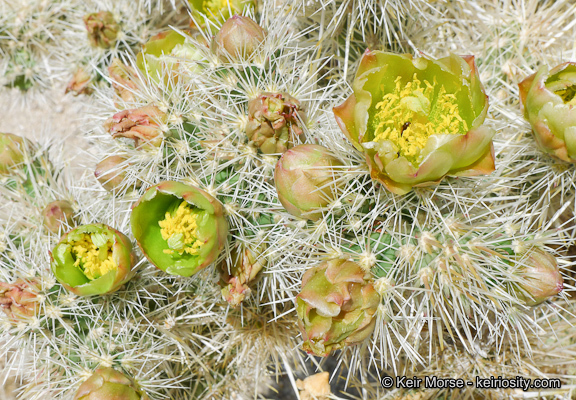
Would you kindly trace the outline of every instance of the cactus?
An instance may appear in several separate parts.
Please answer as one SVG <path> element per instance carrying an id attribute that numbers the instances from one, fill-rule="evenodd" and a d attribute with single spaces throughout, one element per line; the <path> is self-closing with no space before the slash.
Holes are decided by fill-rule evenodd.
<path id="1" fill-rule="evenodd" d="M 108 396 L 114 380 L 121 383 L 112 390 L 129 397 L 179 399 L 277 397 L 262 390 L 271 376 L 288 381 L 301 396 L 329 396 L 329 383 L 345 381 L 348 398 L 465 398 L 486 396 L 474 386 L 459 391 L 380 387 L 381 378 L 416 374 L 446 378 L 559 376 L 564 385 L 549 396 L 566 396 L 576 379 L 571 360 L 575 316 L 573 261 L 567 250 L 575 244 L 574 211 L 576 184 L 574 165 L 557 156 L 570 153 L 568 119 L 559 124 L 553 119 L 572 106 L 570 68 L 535 71 L 541 65 L 561 65 L 572 50 L 574 5 L 570 1 L 476 2 L 373 0 L 329 0 L 325 2 L 208 2 L 31 0 L 18 5 L 0 3 L 0 36 L 11 39 L 0 43 L 2 86 L 29 91 L 23 98 L 36 98 L 36 88 L 58 85 L 63 93 L 68 82 L 71 91 L 92 91 L 91 98 L 65 98 L 73 104 L 86 104 L 79 113 L 88 149 L 79 151 L 81 166 L 71 168 L 55 142 L 19 140 L 3 146 L 0 200 L 0 353 L 20 384 L 17 395 L 23 399 Z M 538 132 L 544 120 L 565 142 L 542 148 Z M 539 109 L 542 89 L 530 86 L 538 80 L 558 98 Z M 295 379 L 321 371 L 318 386 Z M 515 394 L 495 389 L 487 395 L 502 398 Z M 327 353 L 346 369 L 332 369 Z M 16 124 L 34 132 L 24 119 Z M 529 389 L 529 397 L 548 395 Z"/>

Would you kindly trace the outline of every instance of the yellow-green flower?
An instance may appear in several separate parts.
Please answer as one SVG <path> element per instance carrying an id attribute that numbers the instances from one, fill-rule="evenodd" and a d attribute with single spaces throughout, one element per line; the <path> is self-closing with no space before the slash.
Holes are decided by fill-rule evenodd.
<path id="1" fill-rule="evenodd" d="M 473 56 L 461 57 L 453 55 L 437 60 L 425 57 L 415 58 L 409 55 L 400 55 L 379 51 L 367 51 L 363 57 L 352 86 L 354 93 L 341 105 L 334 108 L 336 119 L 343 132 L 357 149 L 365 153 L 372 178 L 384 184 L 387 189 L 395 193 L 404 194 L 416 186 L 425 186 L 437 183 L 447 175 L 458 176 L 472 176 L 491 172 L 495 169 L 492 140 L 495 131 L 483 125 L 488 107 L 487 97 L 479 80 Z"/>
<path id="2" fill-rule="evenodd" d="M 206 18 L 207 19 L 213 22 L 224 22 L 235 14 L 241 14 L 245 8 L 252 8 L 256 5 L 254 0 L 188 0 L 192 13 L 193 18 L 192 25 L 197 25 L 204 26 Z"/>
<path id="3" fill-rule="evenodd" d="M 57 280 L 68 290 L 78 295 L 93 295 L 110 293 L 116 291 L 133 277 L 134 273 L 135 258 L 130 240 L 122 233 L 104 224 L 91 224 L 79 226 L 63 236 L 50 254 L 51 258 L 51 268 Z"/>
<path id="4" fill-rule="evenodd" d="M 208 266 L 215 261 L 226 243 L 228 228 L 221 203 L 216 199 L 199 188 L 172 181 L 166 181 L 149 188 L 133 207 L 131 218 L 132 231 L 141 249 L 151 263 L 160 269 L 174 275 L 189 276 Z"/>
<path id="5" fill-rule="evenodd" d="M 576 63 L 568 62 L 557 66 L 549 71 L 547 66 L 541 67 L 538 72 L 528 77 L 519 84 L 521 100 L 525 117 L 531 124 L 537 144 L 549 154 L 567 162 L 576 163 Z"/>

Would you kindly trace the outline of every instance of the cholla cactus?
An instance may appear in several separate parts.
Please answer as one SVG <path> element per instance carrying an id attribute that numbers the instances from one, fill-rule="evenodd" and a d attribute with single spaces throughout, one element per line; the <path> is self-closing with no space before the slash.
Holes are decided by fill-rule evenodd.
<path id="1" fill-rule="evenodd" d="M 569 163 L 551 158 L 539 149 L 518 106 L 518 84 L 540 64 L 559 65 L 556 54 L 572 54 L 575 6 L 567 1 L 541 2 L 352 1 L 310 2 L 290 8 L 282 1 L 258 3 L 257 12 L 228 2 L 195 5 L 193 30 L 168 7 L 163 15 L 157 1 L 104 3 L 100 0 L 74 6 L 65 19 L 71 22 L 60 58 L 72 72 L 82 65 L 104 77 L 88 86 L 94 91 L 90 110 L 83 113 L 91 146 L 83 155 L 83 169 L 74 180 L 62 171 L 63 162 L 43 145 L 27 146 L 0 183 L 2 228 L 0 281 L 19 287 L 3 290 L 3 302 L 19 309 L 28 297 L 35 302 L 20 318 L 2 315 L 1 352 L 23 383 L 20 398 L 71 398 L 96 370 L 110 368 L 138 383 L 130 388 L 141 397 L 172 399 L 266 397 L 255 383 L 269 376 L 286 374 L 297 392 L 296 374 L 314 361 L 314 372 L 329 365 L 313 356 L 331 353 L 348 369 L 345 376 L 331 369 L 332 381 L 343 378 L 365 398 L 456 395 L 452 392 L 382 390 L 378 383 L 384 372 L 392 377 L 416 373 L 443 377 L 487 375 L 539 377 L 558 375 L 566 385 L 553 395 L 567 394 L 576 376 L 569 359 L 574 346 L 573 260 L 565 252 L 574 242 L 575 171 Z M 114 39 L 105 35 L 106 49 L 90 45 L 82 16 L 109 10 L 119 26 Z M 74 218 L 58 217 L 58 233 L 43 224 L 45 211 L 53 201 L 68 201 Z M 96 232 L 76 233 L 87 227 L 112 227 L 110 235 L 122 238 L 116 265 L 111 243 Z M 247 36 L 236 37 L 229 27 L 246 18 L 253 20 Z M 62 249 L 63 262 L 50 269 L 49 250 Z M 411 175 L 391 164 L 401 159 L 412 165 Z M 66 287 L 90 286 L 86 296 L 76 296 Z M 460 146 L 451 142 L 473 137 L 477 146 Z M 128 262 L 129 242 L 141 245 Z M 481 396 L 475 388 L 465 388 L 462 396 Z M 503 398 L 511 393 L 496 391 L 490 394 Z M 534 35 L 526 35 L 526 26 L 534 27 Z M 225 22 L 236 11 L 243 16 Z M 419 57 L 389 53 L 399 50 Z"/>

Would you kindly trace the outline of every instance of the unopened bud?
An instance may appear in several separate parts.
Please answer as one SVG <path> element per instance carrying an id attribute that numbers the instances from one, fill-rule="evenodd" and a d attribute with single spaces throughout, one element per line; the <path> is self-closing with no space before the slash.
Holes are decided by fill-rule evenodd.
<path id="1" fill-rule="evenodd" d="M 294 137 L 304 133 L 300 125 L 305 122 L 306 117 L 305 112 L 301 109 L 299 101 L 288 94 L 282 93 L 263 93 L 259 96 L 249 101 L 248 106 L 248 122 L 246 128 L 246 132 L 249 140 L 265 154 L 281 153 L 294 146 Z"/>
<path id="2" fill-rule="evenodd" d="M 223 61 L 228 61 L 232 62 L 239 61 L 250 58 L 258 48 L 264 40 L 266 36 L 266 31 L 250 18 L 245 16 L 235 15 L 225 22 L 214 38 L 213 43 L 213 52 Z"/>
<path id="3" fill-rule="evenodd" d="M 65 230 L 65 228 L 72 226 L 74 222 L 73 218 L 74 214 L 74 211 L 70 202 L 63 200 L 60 200 L 49 203 L 42 212 L 44 224 L 44 226 L 54 233 L 59 233 L 60 230 Z"/>
<path id="4" fill-rule="evenodd" d="M 165 113 L 153 105 L 148 105 L 140 108 L 121 111 L 113 115 L 113 117 L 107 120 L 104 124 L 105 129 L 111 133 L 113 138 L 117 138 L 122 137 L 134 140 L 134 146 L 139 147 L 141 142 L 147 143 L 158 147 L 162 142 L 163 135 L 161 127 L 165 124 L 166 117 Z"/>
<path id="5" fill-rule="evenodd" d="M 520 293 L 519 297 L 523 298 L 527 305 L 533 306 L 537 305 L 558 294 L 563 290 L 563 279 L 561 274 L 555 257 L 546 252 L 536 250 L 531 253 L 523 263 L 525 268 L 520 269 L 523 280 L 520 285 L 524 293 Z"/>
<path id="6" fill-rule="evenodd" d="M 90 74 L 86 72 L 84 68 L 79 68 L 75 73 L 72 78 L 68 84 L 65 92 L 67 93 L 71 92 L 75 95 L 85 94 L 89 94 L 92 92 L 92 88 L 89 86 L 91 82 L 92 78 Z"/>
<path id="7" fill-rule="evenodd" d="M 231 255 L 232 263 L 225 262 L 219 266 L 221 274 L 222 293 L 223 297 L 231 306 L 236 307 L 250 294 L 250 284 L 256 277 L 266 263 L 266 259 L 262 255 L 265 246 L 261 245 L 255 248 L 243 247 L 233 249 Z"/>
<path id="8" fill-rule="evenodd" d="M 27 141 L 25 138 L 9 133 L 0 133 L 0 174 L 7 174 L 16 165 L 24 161 L 24 157 Z"/>
<path id="9" fill-rule="evenodd" d="M 41 287 L 40 283 L 37 279 L 28 280 L 18 279 L 12 284 L 0 282 L 0 307 L 10 320 L 15 322 L 24 318 L 29 318 L 37 315 L 40 298 L 39 294 Z"/>
<path id="10" fill-rule="evenodd" d="M 133 91 L 138 87 L 134 81 L 136 74 L 135 70 L 129 66 L 126 65 L 117 58 L 113 59 L 111 64 L 108 68 L 109 75 L 112 80 L 112 85 L 116 93 L 125 101 L 130 102 L 134 100 Z"/>
<path id="11" fill-rule="evenodd" d="M 279 200 L 289 213 L 298 217 L 314 220 L 320 219 L 322 215 L 321 211 L 313 211 L 319 208 L 325 207 L 334 200 L 337 189 L 334 167 L 342 165 L 340 161 L 331 154 L 327 148 L 319 145 L 307 144 L 297 146 L 285 152 L 276 165 L 274 177 Z"/>
<path id="12" fill-rule="evenodd" d="M 99 368 L 78 388 L 74 400 L 149 400 L 149 398 L 134 381 L 123 374 L 109 367 Z"/>
<path id="13" fill-rule="evenodd" d="M 88 33 L 88 37 L 92 46 L 106 49 L 114 46 L 118 34 L 120 30 L 120 26 L 115 19 L 112 13 L 108 11 L 104 11 L 85 15 L 83 18 Z"/>
<path id="14" fill-rule="evenodd" d="M 115 155 L 107 157 L 97 164 L 94 174 L 96 178 L 105 189 L 111 192 L 122 189 L 124 186 L 124 181 L 126 176 L 125 169 L 128 161 L 122 156 Z"/>

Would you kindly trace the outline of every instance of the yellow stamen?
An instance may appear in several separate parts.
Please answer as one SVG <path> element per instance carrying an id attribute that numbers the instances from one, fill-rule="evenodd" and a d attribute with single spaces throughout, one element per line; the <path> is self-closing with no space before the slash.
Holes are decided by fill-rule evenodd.
<path id="1" fill-rule="evenodd" d="M 192 255 L 198 254 L 203 242 L 197 238 L 197 220 L 199 212 L 192 209 L 189 203 L 183 201 L 179 206 L 173 216 L 170 212 L 166 212 L 165 219 L 159 222 L 162 238 L 167 241 L 171 249 L 163 249 L 164 254 L 173 254 L 175 250 L 180 256 L 185 252 Z"/>
<path id="2" fill-rule="evenodd" d="M 111 242 L 106 242 L 104 246 L 97 247 L 93 242 L 90 234 L 83 233 L 80 240 L 71 242 L 71 251 L 76 260 L 75 259 L 74 265 L 82 269 L 86 277 L 91 280 L 96 279 L 117 268 L 112 256 Z"/>
<path id="3" fill-rule="evenodd" d="M 221 10 L 224 10 L 228 8 L 228 4 L 229 4 L 228 0 L 209 0 L 204 3 L 204 7 L 205 11 L 211 11 L 214 15 L 218 16 L 219 15 Z"/>
<path id="4" fill-rule="evenodd" d="M 431 135 L 464 134 L 469 130 L 467 124 L 460 115 L 455 94 L 447 93 L 443 85 L 439 90 L 435 91 L 436 81 L 432 84 L 426 80 L 422 83 L 415 73 L 412 80 L 403 86 L 400 76 L 396 78 L 394 91 L 384 95 L 381 101 L 376 104 L 376 112 L 373 123 L 374 132 L 374 142 L 379 143 L 391 141 L 399 156 L 403 156 L 415 166 L 421 162 L 420 154 Z M 391 147 L 387 146 L 388 152 Z"/>
<path id="5" fill-rule="evenodd" d="M 576 105 L 576 85 L 573 85 L 563 89 L 555 91 L 555 94 L 559 95 L 563 100 L 565 104 L 572 105 Z"/>

